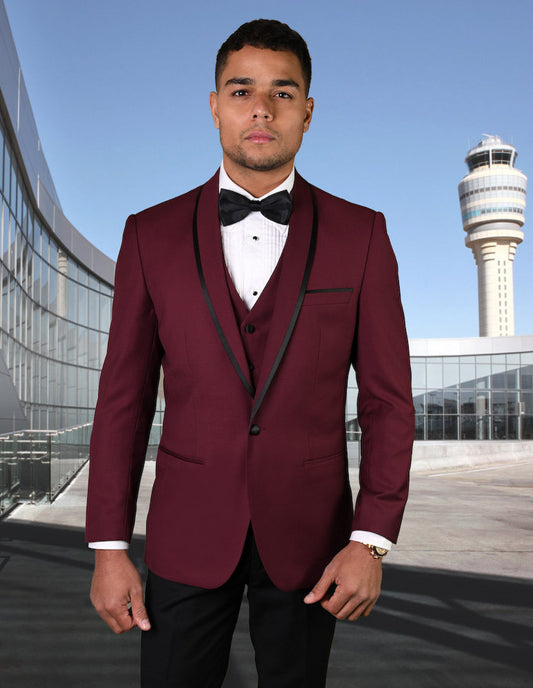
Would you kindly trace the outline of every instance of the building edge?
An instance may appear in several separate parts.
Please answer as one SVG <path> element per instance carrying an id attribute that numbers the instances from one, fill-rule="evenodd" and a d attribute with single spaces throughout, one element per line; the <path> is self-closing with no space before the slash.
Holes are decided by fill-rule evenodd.
<path id="1" fill-rule="evenodd" d="M 418 357 L 461 356 L 473 356 L 478 355 L 524 353 L 533 351 L 533 334 L 529 335 L 524 335 L 451 338 L 409 338 L 410 357 Z"/>

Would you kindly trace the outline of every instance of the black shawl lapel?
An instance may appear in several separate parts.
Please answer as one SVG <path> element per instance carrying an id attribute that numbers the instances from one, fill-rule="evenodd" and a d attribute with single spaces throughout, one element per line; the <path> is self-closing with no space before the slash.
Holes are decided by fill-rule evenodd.
<path id="1" fill-rule="evenodd" d="M 215 327 L 222 344 L 235 370 L 249 394 L 253 397 L 255 392 L 251 379 L 245 352 L 226 281 L 218 209 L 219 176 L 218 172 L 199 190 L 193 223 L 193 238 L 196 262 L 203 293 Z"/>

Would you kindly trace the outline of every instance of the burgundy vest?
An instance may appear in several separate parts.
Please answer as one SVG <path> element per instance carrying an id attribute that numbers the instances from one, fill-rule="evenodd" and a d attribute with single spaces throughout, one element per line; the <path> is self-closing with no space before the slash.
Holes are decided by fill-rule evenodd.
<path id="1" fill-rule="evenodd" d="M 251 310 L 247 306 L 237 292 L 228 270 L 225 265 L 226 279 L 236 319 L 238 325 L 250 370 L 253 384 L 256 388 L 260 375 L 260 371 L 272 316 L 275 304 L 281 266 L 281 256 L 268 282 Z"/>

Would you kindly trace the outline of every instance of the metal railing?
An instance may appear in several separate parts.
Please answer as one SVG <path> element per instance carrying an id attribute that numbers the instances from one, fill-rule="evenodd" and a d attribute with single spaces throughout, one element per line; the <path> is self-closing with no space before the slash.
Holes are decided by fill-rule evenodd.
<path id="1" fill-rule="evenodd" d="M 52 502 L 78 472 L 89 458 L 89 448 L 92 423 L 57 430 L 26 430 L 0 435 L 0 516 L 20 502 L 33 503 Z M 161 433 L 161 424 L 152 425 L 146 457 L 147 460 L 155 460 Z"/>
<path id="2" fill-rule="evenodd" d="M 51 502 L 69 482 L 89 458 L 89 442 L 92 423 L 59 430 L 27 430 L 0 435 L 0 516 L 17 503 L 24 502 L 34 503 L 47 501 Z"/>

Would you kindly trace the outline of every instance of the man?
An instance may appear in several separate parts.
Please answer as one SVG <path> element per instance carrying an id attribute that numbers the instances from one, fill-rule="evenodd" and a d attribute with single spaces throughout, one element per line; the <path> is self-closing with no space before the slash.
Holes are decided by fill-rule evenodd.
<path id="1" fill-rule="evenodd" d="M 112 324 L 93 428 L 86 539 L 97 549 L 91 599 L 102 617 L 117 634 L 138 625 L 142 630 L 142 685 L 209 688 L 222 685 L 243 590 L 246 586 L 260 687 L 267 688 L 324 687 L 335 619 L 355 619 L 369 614 L 380 593 L 381 558 L 396 540 L 407 495 L 413 423 L 408 349 L 394 257 L 381 214 L 349 203 L 310 186 L 294 170 L 294 159 L 313 115 L 313 99 L 308 96 L 312 67 L 305 41 L 286 25 L 265 19 L 243 24 L 222 46 L 216 60 L 216 90 L 209 99 L 224 154 L 221 169 L 204 186 L 128 218 L 117 266 Z M 165 415 L 147 526 L 146 559 L 149 570 L 145 609 L 140 578 L 125 549 L 132 533 L 136 498 L 156 397 L 161 363 L 164 369 Z M 354 514 L 348 480 L 344 416 L 347 376 L 350 364 L 356 367 L 359 388 L 358 419 L 363 431 L 360 489 Z"/>

